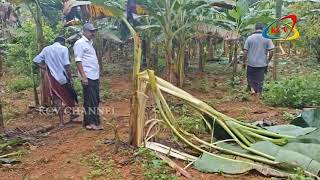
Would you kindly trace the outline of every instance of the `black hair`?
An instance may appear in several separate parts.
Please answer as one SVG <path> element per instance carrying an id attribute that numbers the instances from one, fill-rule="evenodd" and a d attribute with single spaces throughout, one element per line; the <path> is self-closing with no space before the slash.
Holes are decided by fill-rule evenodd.
<path id="1" fill-rule="evenodd" d="M 258 30 L 263 30 L 264 28 L 264 24 L 262 23 L 258 23 L 255 25 L 255 29 Z"/>
<path id="2" fill-rule="evenodd" d="M 61 36 L 59 36 L 55 38 L 54 42 L 59 42 L 61 44 L 65 44 L 65 38 Z"/>

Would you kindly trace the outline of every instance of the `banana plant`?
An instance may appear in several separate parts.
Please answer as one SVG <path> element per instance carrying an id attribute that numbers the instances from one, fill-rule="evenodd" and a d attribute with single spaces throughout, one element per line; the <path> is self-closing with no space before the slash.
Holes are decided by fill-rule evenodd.
<path id="1" fill-rule="evenodd" d="M 155 18 L 163 33 L 165 38 L 164 42 L 166 65 L 166 73 L 167 79 L 171 82 L 173 81 L 173 77 L 174 69 L 184 69 L 182 67 L 178 68 L 177 65 L 178 60 L 174 60 L 173 44 L 174 40 L 177 36 L 187 32 L 194 22 L 190 21 L 192 20 L 193 12 L 207 3 L 206 1 L 202 1 L 198 0 L 197 1 L 185 0 L 151 0 L 137 0 L 137 3 L 143 6 L 149 14 L 151 16 Z M 179 72 L 179 70 L 177 74 L 184 74 Z"/>

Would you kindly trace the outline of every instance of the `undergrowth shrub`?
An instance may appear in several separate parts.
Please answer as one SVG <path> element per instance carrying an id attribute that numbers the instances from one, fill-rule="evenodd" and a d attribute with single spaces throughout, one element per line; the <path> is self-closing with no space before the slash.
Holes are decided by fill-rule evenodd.
<path id="1" fill-rule="evenodd" d="M 264 102 L 268 105 L 275 106 L 287 107 L 300 108 L 308 106 L 320 106 L 320 73 L 310 73 L 312 74 L 299 75 L 291 77 L 286 78 L 276 82 L 270 82 L 265 85 L 265 91 L 263 97 Z"/>
<path id="2" fill-rule="evenodd" d="M 10 91 L 18 92 L 23 91 L 25 90 L 33 87 L 33 82 L 31 78 L 29 77 L 19 77 L 19 78 L 9 81 L 7 85 Z"/>

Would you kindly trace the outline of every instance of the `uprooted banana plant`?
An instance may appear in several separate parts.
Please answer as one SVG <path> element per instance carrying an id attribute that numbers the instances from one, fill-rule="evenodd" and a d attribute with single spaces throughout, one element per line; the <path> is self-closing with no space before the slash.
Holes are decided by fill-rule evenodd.
<path id="1" fill-rule="evenodd" d="M 275 157 L 274 157 L 249 147 L 254 143 L 258 141 L 268 141 L 278 145 L 285 145 L 289 139 L 296 137 L 277 134 L 247 123 L 242 122 L 227 116 L 219 112 L 205 103 L 179 88 L 160 78 L 155 76 L 153 71 L 147 70 L 139 74 L 139 82 L 141 86 L 145 87 L 148 85 L 151 89 L 155 102 L 159 110 L 160 115 L 167 126 L 172 130 L 174 134 L 191 147 L 203 153 L 206 153 L 212 156 L 224 159 L 227 158 L 210 152 L 204 149 L 203 144 L 207 147 L 212 148 L 223 153 L 230 154 L 273 166 L 279 165 L 279 163 L 275 161 Z M 223 128 L 235 142 L 243 148 L 256 155 L 244 154 L 217 146 L 217 143 L 210 143 L 203 140 L 194 135 L 187 132 L 180 128 L 163 95 L 162 96 L 162 91 L 183 100 L 185 104 L 191 107 L 202 114 L 203 119 L 211 130 L 213 131 L 213 125 L 210 126 L 209 118 Z M 237 161 L 236 159 L 231 161 Z M 312 175 L 311 173 L 305 172 L 307 173 Z"/>

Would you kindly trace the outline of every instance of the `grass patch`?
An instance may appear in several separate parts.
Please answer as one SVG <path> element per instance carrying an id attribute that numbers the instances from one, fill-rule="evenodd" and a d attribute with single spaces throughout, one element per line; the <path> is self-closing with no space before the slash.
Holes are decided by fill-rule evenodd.
<path id="1" fill-rule="evenodd" d="M 13 80 L 8 82 L 7 85 L 10 91 L 16 92 L 20 92 L 28 89 L 33 87 L 33 82 L 31 78 L 29 77 L 19 77 Z"/>
<path id="2" fill-rule="evenodd" d="M 102 180 L 108 180 L 119 179 L 123 179 L 123 178 L 119 172 L 114 168 L 115 165 L 113 160 L 111 159 L 105 160 L 103 159 L 99 156 L 93 153 L 82 159 L 81 162 L 84 163 L 90 167 L 90 171 L 87 176 L 86 176 L 82 179 L 87 180 L 93 179 Z"/>
<path id="3" fill-rule="evenodd" d="M 175 174 L 175 171 L 168 166 L 167 163 L 157 157 L 153 152 L 148 149 L 144 148 L 140 148 L 138 151 L 139 156 L 141 156 L 143 160 L 142 159 L 142 163 L 145 179 L 148 180 L 178 180 L 178 178 Z"/>

